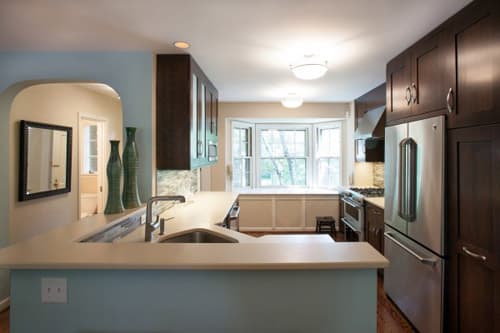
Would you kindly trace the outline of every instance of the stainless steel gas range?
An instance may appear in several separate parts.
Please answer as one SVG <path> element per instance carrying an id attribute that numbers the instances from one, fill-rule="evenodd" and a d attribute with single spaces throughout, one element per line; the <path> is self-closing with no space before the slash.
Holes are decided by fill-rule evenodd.
<path id="1" fill-rule="evenodd" d="M 341 219 L 344 225 L 345 241 L 365 241 L 365 230 L 364 207 L 364 197 L 384 197 L 384 188 L 366 187 L 351 187 L 343 190 L 341 193 L 341 199 L 344 215 Z"/>

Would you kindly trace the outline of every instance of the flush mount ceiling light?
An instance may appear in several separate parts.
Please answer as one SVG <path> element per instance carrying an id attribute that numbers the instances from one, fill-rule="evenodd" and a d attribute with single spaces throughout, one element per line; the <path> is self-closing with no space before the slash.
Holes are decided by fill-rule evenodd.
<path id="1" fill-rule="evenodd" d="M 303 103 L 303 98 L 295 93 L 289 93 L 289 94 L 282 98 L 281 103 L 284 107 L 289 108 L 296 108 L 300 107 Z"/>
<path id="2" fill-rule="evenodd" d="M 182 41 L 177 41 L 173 43 L 174 46 L 180 49 L 186 49 L 190 47 L 190 44 L 188 42 Z"/>
<path id="3" fill-rule="evenodd" d="M 294 65 L 290 65 L 290 68 L 295 76 L 300 79 L 305 80 L 312 80 L 317 79 L 325 75 L 328 70 L 327 61 L 319 59 L 317 56 L 310 54 L 304 56 L 303 60 L 299 63 Z"/>

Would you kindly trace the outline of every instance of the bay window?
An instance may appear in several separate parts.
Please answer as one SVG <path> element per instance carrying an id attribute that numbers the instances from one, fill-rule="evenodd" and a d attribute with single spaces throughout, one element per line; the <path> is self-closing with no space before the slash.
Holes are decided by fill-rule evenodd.
<path id="1" fill-rule="evenodd" d="M 258 187 L 265 188 L 275 187 L 334 188 L 341 183 L 341 143 L 342 131 L 341 122 L 331 122 L 316 124 L 284 123 L 250 123 L 238 121 L 232 121 L 232 188 L 237 189 Z"/>

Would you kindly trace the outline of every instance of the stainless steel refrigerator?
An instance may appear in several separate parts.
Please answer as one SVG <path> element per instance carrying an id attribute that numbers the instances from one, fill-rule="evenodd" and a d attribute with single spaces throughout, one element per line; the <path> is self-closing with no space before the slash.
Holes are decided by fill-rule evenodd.
<path id="1" fill-rule="evenodd" d="M 445 126 L 444 115 L 418 121 L 387 127 L 385 133 L 385 203 L 384 218 L 385 224 L 384 243 L 385 255 L 391 263 L 384 273 L 384 288 L 386 293 L 419 331 L 427 333 L 441 332 L 443 328 L 443 307 L 444 261 L 445 250 L 444 241 L 444 210 Z"/>

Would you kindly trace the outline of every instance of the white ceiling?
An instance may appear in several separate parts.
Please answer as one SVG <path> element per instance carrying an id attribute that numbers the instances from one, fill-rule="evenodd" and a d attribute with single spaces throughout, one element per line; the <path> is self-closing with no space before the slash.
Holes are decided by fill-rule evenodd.
<path id="1" fill-rule="evenodd" d="M 186 0 L 0 0 L 0 51 L 24 50 L 29 51 L 124 51 L 139 50 L 168 53 L 177 51 L 171 44 L 176 40 L 186 40 L 193 44 L 189 50 L 219 90 L 221 101 L 276 101 L 290 91 L 302 94 L 306 102 L 328 102 L 352 100 L 385 80 L 385 65 L 389 60 L 467 4 L 469 0 Z M 329 70 L 325 77 L 314 81 L 301 81 L 294 78 L 288 67 L 296 58 L 311 51 L 327 58 Z"/>

